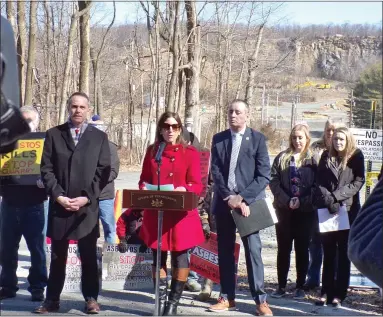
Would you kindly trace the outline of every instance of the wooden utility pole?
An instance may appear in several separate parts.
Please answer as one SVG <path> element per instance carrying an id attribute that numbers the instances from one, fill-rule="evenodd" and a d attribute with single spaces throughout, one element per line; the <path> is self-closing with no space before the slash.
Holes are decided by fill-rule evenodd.
<path id="1" fill-rule="evenodd" d="M 278 106 L 279 98 L 279 94 L 277 91 L 276 102 L 276 110 L 275 129 L 279 128 L 278 127 L 278 112 L 279 108 L 278 110 L 279 104 Z"/>
<path id="2" fill-rule="evenodd" d="M 267 94 L 266 109 L 266 124 L 270 123 L 269 122 L 269 94 Z"/>
<path id="3" fill-rule="evenodd" d="M 349 124 L 350 128 L 353 128 L 354 127 L 353 116 L 353 110 L 355 101 L 354 99 L 353 92 L 353 88 L 351 91 L 350 107 L 349 120 Z"/>
<path id="4" fill-rule="evenodd" d="M 375 124 L 376 106 L 377 102 L 372 100 L 371 103 L 371 118 L 370 129 L 375 129 Z M 370 160 L 368 160 L 367 169 L 367 174 L 371 172 L 372 170 L 372 161 Z M 371 190 L 370 186 L 366 186 L 366 197 L 365 199 L 367 200 L 370 194 L 370 190 Z"/>

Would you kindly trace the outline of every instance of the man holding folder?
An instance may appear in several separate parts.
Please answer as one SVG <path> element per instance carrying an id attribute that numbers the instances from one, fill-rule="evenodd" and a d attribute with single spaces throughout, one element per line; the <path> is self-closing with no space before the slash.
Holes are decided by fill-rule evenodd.
<path id="1" fill-rule="evenodd" d="M 212 154 L 211 171 L 214 183 L 214 194 L 212 206 L 212 211 L 215 215 L 217 228 L 219 265 L 221 286 L 221 294 L 217 304 L 210 306 L 209 311 L 220 312 L 230 310 L 235 310 L 235 272 L 234 251 L 236 226 L 231 213 L 240 212 L 243 217 L 250 217 L 250 205 L 261 199 L 263 204 L 266 197 L 265 189 L 270 180 L 270 163 L 264 135 L 246 126 L 246 122 L 249 116 L 249 107 L 244 100 L 234 100 L 229 106 L 228 111 L 229 129 L 214 135 L 212 145 L 211 156 Z M 259 235 L 259 230 L 245 236 L 241 235 L 245 252 L 247 270 L 251 294 L 256 304 L 256 315 L 261 316 L 273 316 L 266 300 L 267 295 L 264 289 L 264 269 L 261 254 L 261 241 Z"/>

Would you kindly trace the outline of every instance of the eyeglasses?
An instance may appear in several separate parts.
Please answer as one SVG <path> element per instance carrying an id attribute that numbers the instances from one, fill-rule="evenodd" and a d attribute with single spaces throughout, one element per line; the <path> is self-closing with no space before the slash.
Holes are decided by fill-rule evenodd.
<path id="1" fill-rule="evenodd" d="M 170 129 L 171 127 L 173 131 L 178 131 L 180 128 L 181 127 L 177 124 L 171 124 L 163 123 L 161 126 L 161 128 L 167 131 L 171 130 Z"/>

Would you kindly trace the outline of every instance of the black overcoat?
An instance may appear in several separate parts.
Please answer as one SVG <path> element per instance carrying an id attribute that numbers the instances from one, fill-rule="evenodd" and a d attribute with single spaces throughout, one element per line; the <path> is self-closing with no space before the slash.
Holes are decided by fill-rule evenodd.
<path id="1" fill-rule="evenodd" d="M 41 162 L 41 173 L 44 184 L 50 199 L 47 236 L 55 240 L 67 239 L 78 240 L 89 234 L 98 224 L 99 217 L 98 200 L 101 191 L 107 184 L 111 169 L 110 150 L 107 135 L 91 125 L 86 128 L 77 145 L 75 146 L 68 123 L 47 130 Z M 75 212 L 65 210 L 55 199 L 61 195 L 71 198 L 87 196 L 91 202 Z"/>

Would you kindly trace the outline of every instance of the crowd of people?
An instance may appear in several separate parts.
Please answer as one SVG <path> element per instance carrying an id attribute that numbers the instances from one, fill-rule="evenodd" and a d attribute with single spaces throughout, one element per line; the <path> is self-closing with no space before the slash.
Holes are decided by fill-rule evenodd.
<path id="1" fill-rule="evenodd" d="M 317 208 L 327 208 L 330 214 L 337 214 L 344 207 L 347 211 L 351 228 L 358 225 L 360 207 L 359 192 L 365 181 L 363 152 L 356 148 L 355 139 L 349 129 L 330 120 L 326 123 L 322 141 L 310 144 L 310 127 L 304 122 L 298 122 L 290 132 L 288 148 L 277 155 L 271 167 L 265 135 L 247 126 L 250 106 L 243 100 L 236 99 L 229 104 L 227 113 L 229 128 L 214 135 L 211 148 L 211 159 L 207 195 L 200 198 L 198 209 L 167 213 L 163 217 L 159 291 L 161 316 L 177 315 L 177 308 L 184 289 L 200 291 L 197 299 L 206 301 L 211 295 L 213 282 L 206 278 L 200 286 L 195 272 L 190 271 L 190 249 L 208 239 L 211 231 L 217 233 L 220 282 L 220 295 L 217 302 L 209 307 L 209 311 L 220 312 L 236 309 L 236 271 L 234 255 L 237 228 L 231 213 L 233 209 L 248 217 L 251 205 L 265 198 L 268 185 L 274 196 L 274 205 L 278 219 L 276 230 L 278 251 L 276 263 L 278 276 L 278 288 L 270 295 L 278 299 L 286 294 L 292 244 L 295 249 L 297 278 L 294 299 L 305 298 L 305 291 L 318 287 L 322 281 L 320 298 L 315 304 L 339 307 L 347 295 L 350 277 L 350 256 L 357 258 L 348 248 L 350 229 L 320 233 Z M 28 278 L 31 301 L 43 301 L 33 312 L 43 314 L 58 312 L 64 284 L 69 242 L 73 240 L 77 241 L 82 267 L 81 289 L 85 302 L 85 313 L 96 314 L 101 310 L 97 301 L 100 290 L 97 263 L 97 241 L 100 236 L 99 222 L 103 224 L 105 241 L 112 244 L 119 240 L 118 251 L 126 252 L 128 244 L 140 243 L 153 252 L 152 277 L 156 286 L 157 224 L 157 212 L 128 209 L 116 222 L 113 211 L 114 183 L 119 171 L 119 162 L 116 145 L 109 141 L 101 118 L 95 114 L 89 122 L 90 104 L 87 94 L 76 92 L 67 100 L 68 117 L 67 123 L 49 129 L 46 133 L 41 162 L 41 178 L 33 185 L 1 186 L 1 251 L 0 300 L 15 297 L 18 290 L 17 270 L 18 246 L 23 235 L 31 255 L 31 266 Z M 192 192 L 200 196 L 202 187 L 198 138 L 185 129 L 178 113 L 166 112 L 158 119 L 155 140 L 146 150 L 138 187 L 147 191 L 147 185 L 172 184 L 175 191 Z M 265 289 L 261 238 L 257 231 L 241 238 L 244 252 L 251 296 L 255 303 L 255 313 L 259 316 L 273 316 Z M 22 107 L 21 112 L 34 132 L 39 126 L 38 112 L 32 107 Z M 46 266 L 45 235 L 51 239 L 51 263 L 48 277 Z M 156 155 L 159 145 L 166 144 L 163 152 L 160 179 L 157 173 Z M 171 257 L 171 268 L 167 267 L 168 251 Z M 357 263 L 364 269 L 366 260 L 361 260 Z"/>

